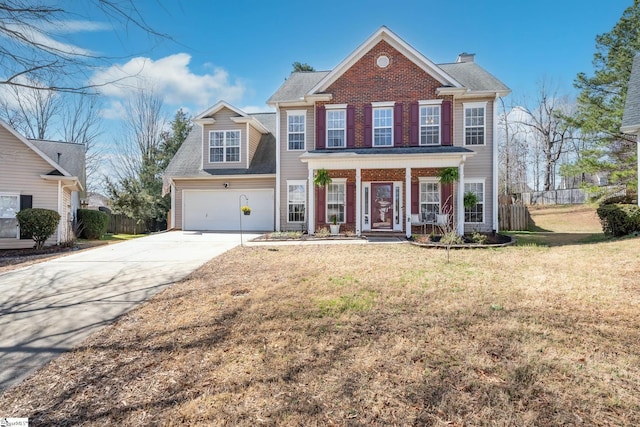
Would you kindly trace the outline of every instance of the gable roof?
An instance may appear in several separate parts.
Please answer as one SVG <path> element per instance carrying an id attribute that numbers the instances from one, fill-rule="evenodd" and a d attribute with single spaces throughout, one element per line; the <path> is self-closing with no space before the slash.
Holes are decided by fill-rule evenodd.
<path id="1" fill-rule="evenodd" d="M 82 182 L 85 174 L 85 147 L 83 144 L 55 141 L 30 139 L 30 141 L 52 160 L 61 167 L 72 175 L 78 177 Z"/>
<path id="2" fill-rule="evenodd" d="M 452 76 L 468 90 L 474 92 L 501 92 L 506 95 L 511 90 L 494 76 L 478 65 L 474 62 L 460 62 L 458 63 L 453 63 L 439 64 L 439 67 Z"/>
<path id="3" fill-rule="evenodd" d="M 464 62 L 435 64 L 386 27 L 382 26 L 371 36 L 331 71 L 301 72 L 293 72 L 268 100 L 267 105 L 273 105 L 280 103 L 294 103 L 306 101 L 309 96 L 317 96 L 325 90 L 371 49 L 383 40 L 440 82 L 446 90 L 454 91 L 462 95 L 484 94 L 490 92 L 505 96 L 511 91 L 507 86 L 490 73 L 474 62 Z"/>
<path id="4" fill-rule="evenodd" d="M 385 26 L 382 26 L 363 43 L 341 62 L 328 74 L 309 91 L 309 94 L 317 93 L 325 90 L 343 74 L 354 64 L 381 41 L 385 41 L 426 72 L 440 82 L 443 86 L 456 87 L 462 87 L 461 84 L 426 57 L 399 37 Z"/>
<path id="5" fill-rule="evenodd" d="M 6 122 L 0 118 L 0 125 L 6 129 L 20 141 L 33 151 L 54 168 L 61 176 L 70 177 L 74 176 L 64 168 L 60 165 L 56 163 L 53 159 L 46 154 L 32 141 L 27 139 L 21 135 L 11 126 Z"/>
<path id="6" fill-rule="evenodd" d="M 213 115 L 222 109 L 226 108 L 234 112 L 242 117 L 247 117 L 246 113 L 223 100 L 222 100 L 217 103 L 208 109 L 196 116 L 192 121 L 197 121 L 208 117 Z"/>
<path id="7" fill-rule="evenodd" d="M 621 127 L 621 131 L 625 133 L 636 134 L 640 133 L 640 54 L 637 54 L 634 58 L 631 74 L 629 79 L 624 112 Z"/>
<path id="8" fill-rule="evenodd" d="M 305 95 L 325 77 L 331 72 L 329 71 L 318 71 L 314 72 L 292 72 L 286 80 L 268 100 L 266 104 L 271 105 L 281 102 L 303 101 Z"/>

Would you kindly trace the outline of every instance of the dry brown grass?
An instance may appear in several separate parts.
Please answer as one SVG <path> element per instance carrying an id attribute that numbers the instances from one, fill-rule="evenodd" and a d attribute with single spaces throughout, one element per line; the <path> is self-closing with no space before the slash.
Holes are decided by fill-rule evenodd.
<path id="1" fill-rule="evenodd" d="M 168 289 L 90 339 L 79 348 L 58 358 L 26 381 L 0 396 L 0 415 L 31 417 L 34 425 L 505 425 L 524 426 L 559 425 L 640 425 L 640 238 L 620 241 L 552 247 L 512 247 L 493 250 L 453 251 L 451 264 L 445 264 L 445 252 L 403 244 L 238 248 L 205 265 L 188 279 Z"/>

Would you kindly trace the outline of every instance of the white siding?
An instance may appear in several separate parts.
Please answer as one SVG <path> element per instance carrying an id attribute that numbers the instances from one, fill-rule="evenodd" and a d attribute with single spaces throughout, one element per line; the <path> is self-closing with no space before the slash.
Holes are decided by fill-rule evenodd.
<path id="1" fill-rule="evenodd" d="M 58 181 L 45 181 L 39 176 L 51 172 L 54 168 L 17 138 L 4 128 L 0 126 L 0 192 L 15 193 L 23 195 L 33 195 L 33 208 L 43 208 L 58 211 Z M 2 238 L 0 242 L 0 249 L 31 248 L 35 243 L 31 240 L 7 239 Z M 46 242 L 47 245 L 56 244 L 56 232 L 53 237 Z"/>

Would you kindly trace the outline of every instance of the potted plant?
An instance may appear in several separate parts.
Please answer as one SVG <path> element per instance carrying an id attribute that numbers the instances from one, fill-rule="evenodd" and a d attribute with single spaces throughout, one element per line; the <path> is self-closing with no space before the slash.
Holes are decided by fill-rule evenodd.
<path id="1" fill-rule="evenodd" d="M 244 204 L 241 208 L 241 212 L 242 211 L 244 215 L 250 215 L 251 211 L 251 208 L 249 206 L 245 205 Z"/>
<path id="2" fill-rule="evenodd" d="M 331 220 L 330 229 L 330 233 L 334 235 L 335 235 L 339 234 L 340 224 L 338 224 L 336 215 L 332 215 Z"/>

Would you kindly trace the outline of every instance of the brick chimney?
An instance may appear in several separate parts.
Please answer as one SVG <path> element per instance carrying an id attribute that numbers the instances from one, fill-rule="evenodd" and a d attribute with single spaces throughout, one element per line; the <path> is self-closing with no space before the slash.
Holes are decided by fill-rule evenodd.
<path id="1" fill-rule="evenodd" d="M 473 63 L 474 61 L 475 54 L 473 53 L 469 53 L 463 52 L 458 55 L 458 56 L 456 60 L 456 63 Z"/>

